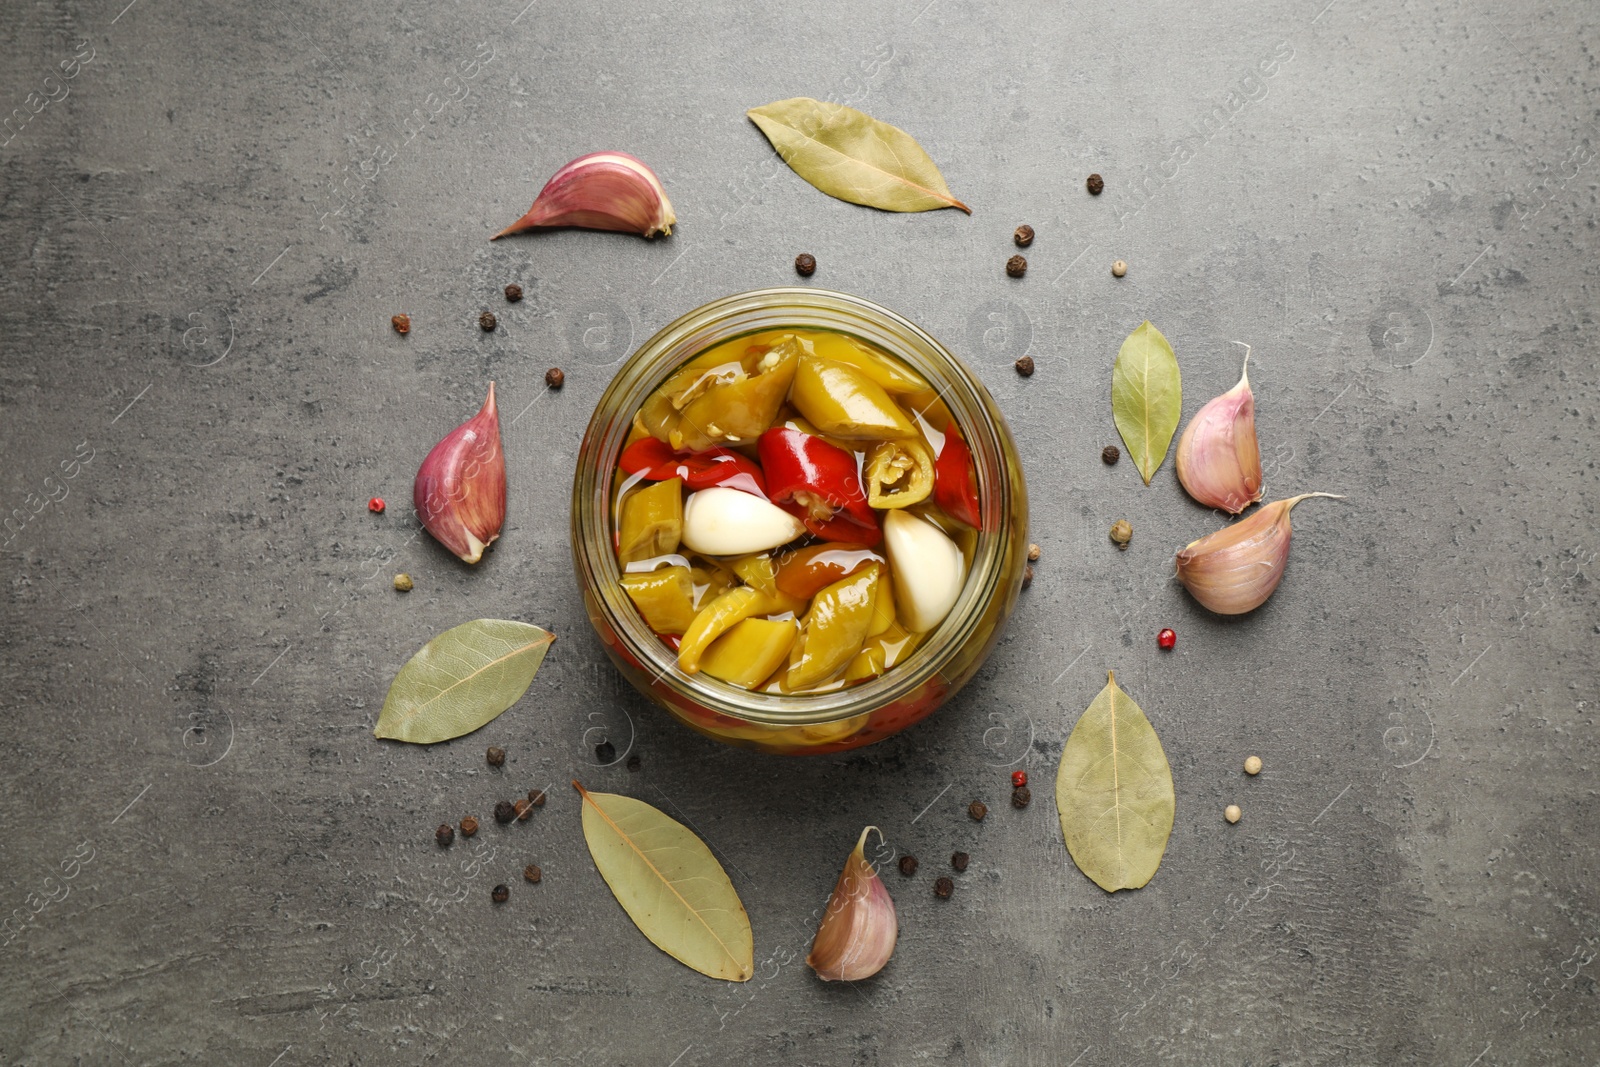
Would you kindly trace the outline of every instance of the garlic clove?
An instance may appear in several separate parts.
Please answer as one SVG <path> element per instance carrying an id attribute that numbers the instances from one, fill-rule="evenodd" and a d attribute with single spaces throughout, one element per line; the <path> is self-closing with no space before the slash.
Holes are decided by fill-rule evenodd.
<path id="1" fill-rule="evenodd" d="M 806 532 L 801 521 L 762 497 L 735 489 L 718 486 L 698 491 L 689 496 L 684 506 L 682 542 L 695 552 L 713 556 L 742 555 L 770 550 L 790 542 Z"/>
<path id="2" fill-rule="evenodd" d="M 867 978 L 879 972 L 890 961 L 897 939 L 897 919 L 894 904 L 877 873 L 864 857 L 864 844 L 869 833 L 878 830 L 874 825 L 863 830 L 836 883 L 806 962 L 824 981 L 852 981 Z"/>
<path id="3" fill-rule="evenodd" d="M 441 544 L 467 563 L 477 563 L 488 546 L 499 536 L 506 512 L 506 475 L 493 382 L 481 410 L 434 446 L 419 469 L 414 484 L 414 505 L 424 526 Z"/>
<path id="4" fill-rule="evenodd" d="M 1298 502 L 1309 497 L 1345 498 L 1328 493 L 1310 493 L 1267 504 L 1241 521 L 1189 544 L 1176 555 L 1177 577 L 1196 600 L 1211 611 L 1225 615 L 1245 614 L 1264 603 L 1278 586 L 1286 567 L 1292 532 L 1289 513 Z"/>
<path id="5" fill-rule="evenodd" d="M 662 185 L 651 168 L 631 155 L 619 152 L 596 152 L 579 157 L 559 169 L 546 184 L 525 216 L 495 235 L 492 240 L 538 228 L 570 227 L 638 233 L 648 238 L 658 233 L 670 235 L 676 217 Z"/>
<path id="6" fill-rule="evenodd" d="M 960 593 L 965 577 L 965 560 L 959 546 L 933 524 L 904 510 L 894 509 L 883 516 L 883 527 L 886 550 L 891 567 L 893 594 L 902 623 L 908 631 L 916 633 L 932 631 L 952 609 Z"/>
<path id="7" fill-rule="evenodd" d="M 1208 402 L 1192 418 L 1181 436 L 1176 455 L 1176 467 L 1179 480 L 1191 497 L 1201 504 L 1236 514 L 1263 497 L 1263 484 L 1258 441 L 1255 428 L 1253 395 L 1248 382 L 1247 366 L 1249 354 L 1248 345 L 1240 381 L 1232 389 Z"/>

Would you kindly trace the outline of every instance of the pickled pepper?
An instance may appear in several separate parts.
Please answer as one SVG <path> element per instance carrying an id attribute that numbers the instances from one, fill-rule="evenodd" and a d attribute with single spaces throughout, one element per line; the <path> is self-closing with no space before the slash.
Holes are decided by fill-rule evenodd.
<path id="1" fill-rule="evenodd" d="M 882 532 L 862 486 L 855 455 L 799 430 L 776 427 L 762 434 L 759 441 L 761 464 L 767 478 L 769 500 L 802 521 L 810 534 L 831 541 L 852 541 L 871 546 L 881 542 Z"/>
<path id="2" fill-rule="evenodd" d="M 891 394 L 900 395 L 928 392 L 932 389 L 929 383 L 906 366 L 877 353 L 851 338 L 841 334 L 831 333 L 822 335 L 813 340 L 813 349 L 818 356 L 850 365 L 867 376 Z"/>
<path id="3" fill-rule="evenodd" d="M 682 483 L 677 477 L 632 492 L 623 502 L 618 545 L 618 558 L 624 565 L 676 552 L 681 538 L 683 514 Z"/>
<path id="4" fill-rule="evenodd" d="M 816 595 L 803 622 L 800 635 L 790 652 L 790 667 L 784 679 L 785 687 L 792 690 L 803 689 L 827 680 L 847 664 L 861 651 L 874 617 L 874 603 L 879 591 L 881 565 L 874 563 L 857 574 L 829 586 Z"/>
<path id="5" fill-rule="evenodd" d="M 701 658 L 700 670 L 740 688 L 751 689 L 765 681 L 786 661 L 799 630 L 798 624 L 792 619 L 774 620 L 747 618 L 738 623 L 713 642 Z"/>
<path id="6" fill-rule="evenodd" d="M 850 663 L 845 672 L 845 679 L 852 681 L 866 680 L 881 674 L 906 659 L 920 643 L 925 635 L 908 631 L 897 623 L 878 635 L 870 636 L 864 643 L 862 649 Z"/>
<path id="7" fill-rule="evenodd" d="M 917 433 L 909 419 L 884 388 L 857 367 L 814 355 L 800 358 L 789 399 L 799 413 L 824 434 L 854 440 L 887 440 L 912 438 Z"/>
<path id="8" fill-rule="evenodd" d="M 924 501 L 934 489 L 935 465 L 930 453 L 919 440 L 884 441 L 874 446 L 867 454 L 866 467 L 868 502 L 872 508 L 883 509 L 904 507 Z"/>
<path id="9" fill-rule="evenodd" d="M 676 477 L 681 478 L 691 492 L 717 485 L 723 485 L 764 496 L 766 492 L 762 471 L 750 460 L 736 452 L 717 447 L 698 452 L 674 451 L 663 442 L 653 437 L 645 437 L 630 444 L 623 452 L 618 465 L 628 474 L 640 474 L 650 481 L 660 481 Z"/>
<path id="10" fill-rule="evenodd" d="M 740 622 L 753 617 L 791 612 L 797 614 L 805 609 L 804 602 L 779 594 L 768 594 L 750 586 L 740 586 L 729 591 L 704 606 L 683 634 L 678 650 L 678 662 L 681 669 L 690 675 L 699 671 L 702 657 L 713 642 Z"/>
<path id="11" fill-rule="evenodd" d="M 980 510 L 970 451 L 956 425 L 953 421 L 946 429 L 944 443 L 935 466 L 934 500 L 943 511 L 951 517 L 974 528 L 981 526 Z"/>
<path id="12" fill-rule="evenodd" d="M 696 614 L 693 576 L 688 566 L 673 565 L 644 573 L 628 573 L 622 577 L 621 584 L 652 630 L 659 634 L 682 634 L 692 622 Z"/>
<path id="13" fill-rule="evenodd" d="M 740 557 L 731 561 L 729 566 L 734 575 L 744 584 L 758 589 L 770 595 L 779 591 L 776 582 L 777 565 L 769 554 L 759 553 Z"/>
<path id="14" fill-rule="evenodd" d="M 802 599 L 810 599 L 824 588 L 874 562 L 883 563 L 886 557 L 862 544 L 840 543 L 826 543 L 809 546 L 785 555 L 777 564 L 776 587 L 783 592 Z"/>
<path id="15" fill-rule="evenodd" d="M 739 357 L 712 363 L 703 355 L 673 375 L 647 400 L 641 411 L 642 422 L 652 435 L 674 450 L 702 451 L 718 445 L 752 442 L 773 423 L 791 387 L 805 343 L 790 333 L 773 346 L 749 345 Z M 721 358 L 724 345 L 707 355 Z"/>

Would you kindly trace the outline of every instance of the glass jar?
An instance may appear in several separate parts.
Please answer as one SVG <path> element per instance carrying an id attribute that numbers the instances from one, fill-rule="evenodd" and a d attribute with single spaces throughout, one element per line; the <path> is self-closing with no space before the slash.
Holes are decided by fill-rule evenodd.
<path id="1" fill-rule="evenodd" d="M 995 402 L 975 375 L 930 335 L 902 317 L 862 298 L 812 288 L 773 288 L 728 296 L 693 311 L 660 330 L 624 363 L 598 403 L 578 452 L 572 506 L 572 539 L 575 567 L 589 617 L 609 656 L 631 684 L 691 728 L 724 742 L 779 754 L 812 754 L 840 751 L 879 741 L 927 717 L 973 676 L 997 640 L 1015 604 L 1027 564 L 1027 496 L 1014 440 Z M 955 606 L 909 658 L 872 680 L 828 693 L 788 695 L 746 691 L 701 673 L 690 675 L 678 668 L 674 651 L 650 630 L 621 586 L 621 569 L 614 554 L 613 475 L 635 411 L 672 370 L 700 351 L 742 335 L 785 328 L 835 331 L 869 342 L 905 362 L 937 388 L 967 437 L 976 473 L 982 520 L 972 567 Z"/>

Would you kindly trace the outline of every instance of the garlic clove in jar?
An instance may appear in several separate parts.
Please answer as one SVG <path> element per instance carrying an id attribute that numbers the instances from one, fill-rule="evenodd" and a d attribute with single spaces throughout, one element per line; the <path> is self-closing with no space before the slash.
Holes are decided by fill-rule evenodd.
<path id="1" fill-rule="evenodd" d="M 1179 480 L 1191 497 L 1201 504 L 1236 515 L 1263 496 L 1263 483 L 1258 441 L 1255 427 L 1253 394 L 1249 386 L 1247 368 L 1249 354 L 1248 346 L 1240 381 L 1232 389 L 1208 402 L 1192 418 L 1181 436 L 1176 455 L 1176 467 Z"/>
<path id="2" fill-rule="evenodd" d="M 965 577 L 965 560 L 958 545 L 930 522 L 903 510 L 895 509 L 883 515 L 883 527 L 886 550 L 891 567 L 893 591 L 900 621 L 908 631 L 919 633 L 933 630 L 952 609 L 961 591 Z"/>
<path id="3" fill-rule="evenodd" d="M 487 546 L 498 538 L 506 513 L 506 476 L 494 387 L 491 381 L 487 399 L 479 412 L 436 444 L 420 466 L 414 482 L 414 505 L 424 526 L 441 544 L 468 564 L 477 564 Z"/>
<path id="4" fill-rule="evenodd" d="M 494 240 L 536 228 L 570 227 L 636 233 L 648 238 L 658 233 L 670 235 L 676 217 L 660 181 L 650 167 L 636 158 L 623 152 L 594 152 L 575 159 L 558 170 L 546 184 L 525 216 L 490 239 Z"/>
<path id="5" fill-rule="evenodd" d="M 717 486 L 690 494 L 684 506 L 682 542 L 695 552 L 713 556 L 742 555 L 770 550 L 792 541 L 806 532 L 801 521 L 765 499 L 740 490 Z"/>
<path id="6" fill-rule="evenodd" d="M 824 981 L 852 981 L 870 977 L 882 970 L 892 956 L 897 940 L 897 916 L 893 901 L 871 864 L 864 858 L 864 844 L 869 833 L 878 830 L 874 825 L 863 830 L 836 883 L 806 962 Z"/>
<path id="7" fill-rule="evenodd" d="M 1249 517 L 1194 542 L 1178 552 L 1176 559 L 1177 577 L 1196 600 L 1211 611 L 1225 615 L 1244 614 L 1260 606 L 1271 596 L 1284 576 L 1291 540 L 1290 512 L 1297 503 L 1309 497 L 1344 498 L 1328 493 L 1309 493 L 1265 505 Z"/>

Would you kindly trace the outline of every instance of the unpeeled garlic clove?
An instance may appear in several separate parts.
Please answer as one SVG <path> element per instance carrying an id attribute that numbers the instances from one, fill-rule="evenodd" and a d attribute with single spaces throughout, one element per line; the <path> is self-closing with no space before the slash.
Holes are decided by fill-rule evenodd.
<path id="1" fill-rule="evenodd" d="M 419 469 L 414 484 L 414 505 L 425 528 L 444 546 L 467 563 L 477 563 L 488 546 L 499 536 L 506 512 L 506 475 L 493 382 L 481 410 L 434 446 Z"/>
<path id="2" fill-rule="evenodd" d="M 874 825 L 863 830 L 836 883 L 806 962 L 824 981 L 852 981 L 867 978 L 879 972 L 890 961 L 897 939 L 897 919 L 894 904 L 881 880 L 864 856 L 864 844 L 869 833 L 878 830 Z"/>
<path id="3" fill-rule="evenodd" d="M 1233 615 L 1246 613 L 1265 603 L 1281 581 L 1286 566 L 1292 533 L 1289 513 L 1298 502 L 1309 497 L 1345 498 L 1328 493 L 1310 493 L 1267 504 L 1243 520 L 1194 542 L 1179 551 L 1176 558 L 1177 576 L 1192 596 L 1205 607 L 1218 614 Z"/>
<path id="4" fill-rule="evenodd" d="M 735 489 L 717 486 L 692 493 L 684 504 L 682 542 L 693 551 L 712 556 L 742 555 L 770 550 L 796 539 L 806 532 L 801 521 L 762 497 Z"/>
<path id="5" fill-rule="evenodd" d="M 959 596 L 965 577 L 965 559 L 958 545 L 930 522 L 903 510 L 895 508 L 883 516 L 885 546 L 892 571 L 892 583 L 896 606 L 909 632 L 922 633 L 934 629 L 951 610 Z"/>
<path id="6" fill-rule="evenodd" d="M 675 213 L 656 174 L 645 163 L 623 152 L 596 152 L 579 157 L 559 169 L 546 184 L 526 215 L 490 239 L 492 240 L 538 228 L 569 227 L 637 233 L 648 238 L 658 233 L 670 235 Z"/>
<path id="7" fill-rule="evenodd" d="M 1176 467 L 1179 480 L 1191 497 L 1201 504 L 1237 514 L 1262 497 L 1263 485 L 1258 441 L 1255 428 L 1253 395 L 1248 382 L 1247 366 L 1249 355 L 1248 347 L 1241 379 L 1232 389 L 1208 402 L 1192 418 L 1181 436 L 1176 455 Z"/>

